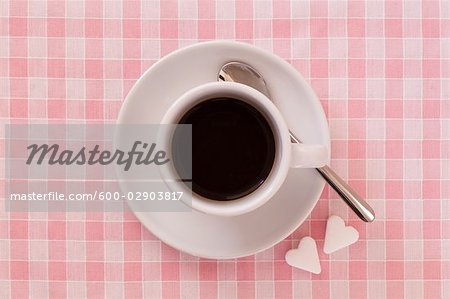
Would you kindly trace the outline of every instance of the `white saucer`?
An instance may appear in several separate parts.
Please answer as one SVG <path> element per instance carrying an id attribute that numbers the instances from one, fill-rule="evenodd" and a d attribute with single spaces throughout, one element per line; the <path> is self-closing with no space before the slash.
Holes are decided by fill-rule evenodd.
<path id="1" fill-rule="evenodd" d="M 119 114 L 118 123 L 132 124 L 159 123 L 168 107 L 187 90 L 204 83 L 216 81 L 218 71 L 223 64 L 230 61 L 244 61 L 254 67 L 264 76 L 276 105 L 284 116 L 289 127 L 304 143 L 318 143 L 329 147 L 329 134 L 327 122 L 321 105 L 311 88 L 296 70 L 288 63 L 271 53 L 247 44 L 227 41 L 214 41 L 194 45 L 174 52 L 162 59 L 145 72 L 132 89 L 126 99 Z M 292 233 L 307 217 L 319 198 L 325 183 L 317 171 L 313 169 L 292 169 L 280 190 L 269 202 L 250 213 L 234 217 L 222 217 L 206 215 L 195 211 L 189 212 L 134 212 L 146 228 L 168 245 L 195 256 L 218 259 L 235 258 L 254 254 L 274 245 Z"/>

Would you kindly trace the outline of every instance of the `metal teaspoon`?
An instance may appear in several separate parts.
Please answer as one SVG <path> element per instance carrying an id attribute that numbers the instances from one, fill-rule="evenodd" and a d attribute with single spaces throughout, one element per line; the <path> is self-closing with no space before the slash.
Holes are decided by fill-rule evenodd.
<path id="1" fill-rule="evenodd" d="M 326 165 L 317 169 L 322 176 L 332 187 L 355 213 L 365 222 L 372 222 L 375 218 L 375 213 L 368 203 L 363 200 L 341 177 L 332 170 L 329 166 Z M 227 81 L 241 83 L 249 86 L 259 91 L 271 99 L 270 94 L 264 79 L 256 70 L 247 64 L 239 62 L 229 62 L 222 66 L 217 77 L 219 81 Z M 296 143 L 302 142 L 291 132 L 290 133 L 291 142 Z"/>

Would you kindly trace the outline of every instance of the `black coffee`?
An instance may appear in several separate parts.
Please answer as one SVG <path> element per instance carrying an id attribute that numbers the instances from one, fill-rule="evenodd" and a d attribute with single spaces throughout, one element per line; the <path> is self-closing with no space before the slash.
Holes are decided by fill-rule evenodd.
<path id="1" fill-rule="evenodd" d="M 237 199 L 251 193 L 263 183 L 271 171 L 275 156 L 275 142 L 273 133 L 267 120 L 256 108 L 240 100 L 229 98 L 214 98 L 203 102 L 195 106 L 183 115 L 179 123 L 184 124 L 192 124 L 192 190 L 199 195 L 210 199 L 223 201 Z M 182 173 L 184 164 L 181 144 L 182 136 L 177 136 L 176 131 L 172 143 L 172 154 L 175 167 L 179 173 Z"/>

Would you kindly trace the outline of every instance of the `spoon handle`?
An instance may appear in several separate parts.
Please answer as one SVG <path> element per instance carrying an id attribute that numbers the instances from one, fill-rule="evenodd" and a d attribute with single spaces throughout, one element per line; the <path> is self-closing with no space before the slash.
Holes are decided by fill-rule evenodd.
<path id="1" fill-rule="evenodd" d="M 320 168 L 317 168 L 317 170 L 328 183 L 340 196 L 346 203 L 360 218 L 362 220 L 366 222 L 372 222 L 375 218 L 375 214 L 373 210 L 368 203 L 363 200 L 357 193 L 357 192 L 350 187 L 343 179 L 328 166 L 327 165 Z M 300 141 L 291 131 L 290 133 L 291 142 L 296 143 L 300 143 Z"/>
<path id="2" fill-rule="evenodd" d="M 372 208 L 358 195 L 356 191 L 351 188 L 345 181 L 328 166 L 327 165 L 317 169 L 322 176 L 332 187 L 341 197 L 347 204 L 363 221 L 368 222 L 372 222 L 375 218 L 375 214 Z"/>

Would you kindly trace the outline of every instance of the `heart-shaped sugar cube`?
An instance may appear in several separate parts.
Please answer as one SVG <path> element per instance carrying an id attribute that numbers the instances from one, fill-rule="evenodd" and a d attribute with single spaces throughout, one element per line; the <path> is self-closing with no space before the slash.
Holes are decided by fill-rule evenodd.
<path id="1" fill-rule="evenodd" d="M 321 268 L 315 240 L 310 237 L 304 237 L 300 242 L 298 248 L 289 250 L 285 255 L 285 259 L 288 264 L 292 266 L 315 274 L 319 274 L 321 272 Z"/>
<path id="2" fill-rule="evenodd" d="M 359 236 L 358 231 L 354 228 L 350 226 L 345 226 L 344 220 L 337 216 L 333 215 L 329 217 L 327 223 L 326 232 L 324 245 L 324 249 L 323 249 L 326 254 L 329 254 L 348 246 L 354 243 L 358 240 Z"/>

